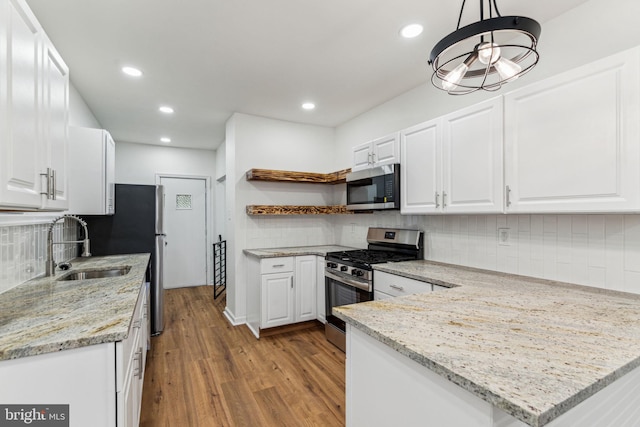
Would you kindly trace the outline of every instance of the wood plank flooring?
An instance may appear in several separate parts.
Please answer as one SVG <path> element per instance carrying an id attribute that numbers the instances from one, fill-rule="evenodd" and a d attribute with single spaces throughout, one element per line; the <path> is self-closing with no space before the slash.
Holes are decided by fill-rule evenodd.
<path id="1" fill-rule="evenodd" d="M 165 332 L 151 340 L 152 348 L 148 355 L 144 384 L 140 426 L 144 427 L 251 426 L 345 426 L 345 354 L 325 340 L 323 328 L 317 326 L 256 339 L 245 325 L 233 327 L 222 314 L 225 304 L 224 298 L 213 301 L 213 289 L 207 285 L 202 287 L 171 289 L 165 292 Z"/>

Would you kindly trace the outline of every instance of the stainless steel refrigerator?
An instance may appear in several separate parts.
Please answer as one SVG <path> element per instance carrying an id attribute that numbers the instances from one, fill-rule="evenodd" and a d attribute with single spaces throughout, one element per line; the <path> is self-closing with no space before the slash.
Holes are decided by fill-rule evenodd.
<path id="1" fill-rule="evenodd" d="M 150 285 L 150 326 L 152 335 L 158 335 L 164 330 L 164 323 L 163 253 L 165 244 L 165 234 L 163 228 L 163 187 L 155 185 L 142 185 L 116 184 L 115 189 L 115 215 L 93 216 L 82 215 L 87 224 L 88 230 L 91 237 L 91 251 L 93 255 L 111 255 L 118 254 L 151 253 L 150 267 L 147 274 Z"/>

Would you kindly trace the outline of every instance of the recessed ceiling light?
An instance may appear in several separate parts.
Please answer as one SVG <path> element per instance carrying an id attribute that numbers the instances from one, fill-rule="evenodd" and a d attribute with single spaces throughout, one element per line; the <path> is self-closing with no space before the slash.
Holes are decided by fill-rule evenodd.
<path id="1" fill-rule="evenodd" d="M 172 107 L 164 105 L 159 107 L 159 111 L 164 113 L 167 114 L 172 114 L 174 111 Z"/>
<path id="2" fill-rule="evenodd" d="M 121 68 L 122 72 L 130 76 L 137 77 L 143 76 L 142 75 L 142 71 L 134 67 L 129 66 L 125 66 Z"/>
<path id="3" fill-rule="evenodd" d="M 401 36 L 405 38 L 412 38 L 416 37 L 422 33 L 423 31 L 423 26 L 419 24 L 409 24 L 402 28 L 400 32 Z"/>
<path id="4" fill-rule="evenodd" d="M 172 140 L 168 137 L 161 137 L 160 140 L 161 142 L 166 143 L 170 143 L 171 141 Z"/>
<path id="5" fill-rule="evenodd" d="M 310 102 L 306 102 L 302 104 L 302 108 L 306 110 L 312 110 L 316 107 L 314 103 Z"/>

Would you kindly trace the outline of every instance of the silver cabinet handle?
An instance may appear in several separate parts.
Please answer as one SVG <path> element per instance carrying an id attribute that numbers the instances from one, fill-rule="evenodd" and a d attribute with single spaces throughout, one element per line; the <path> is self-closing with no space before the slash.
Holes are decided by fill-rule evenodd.
<path id="1" fill-rule="evenodd" d="M 56 177 L 56 171 L 52 169 L 51 172 L 51 178 L 52 182 L 51 189 L 51 198 L 52 200 L 56 200 L 57 196 L 56 191 L 57 184 Z"/>
<path id="2" fill-rule="evenodd" d="M 134 328 L 132 329 L 136 329 L 140 328 L 141 324 L 141 320 L 139 319 L 138 319 L 134 321 L 132 327 Z"/>
<path id="3" fill-rule="evenodd" d="M 394 285 L 393 284 L 389 286 L 392 288 L 400 291 L 402 291 L 405 289 L 402 286 Z"/>
<path id="4" fill-rule="evenodd" d="M 284 267 L 284 264 L 276 264 L 271 267 L 275 268 L 280 268 Z"/>
<path id="5" fill-rule="evenodd" d="M 293 276 L 291 276 L 290 280 L 291 288 L 293 289 L 294 284 L 293 281 Z"/>
<path id="6" fill-rule="evenodd" d="M 40 176 L 46 178 L 46 191 L 41 191 L 40 194 L 42 195 L 46 195 L 47 199 L 51 199 L 51 168 L 47 168 L 45 173 L 41 173 Z"/>
<path id="7" fill-rule="evenodd" d="M 439 200 L 439 193 L 437 192 L 435 192 L 435 207 L 438 208 L 440 207 Z"/>
<path id="8" fill-rule="evenodd" d="M 447 206 L 446 201 L 447 194 L 444 190 L 443 192 L 442 197 L 442 202 L 443 208 Z"/>
<path id="9" fill-rule="evenodd" d="M 139 347 L 134 356 L 134 361 L 137 362 L 137 366 L 134 371 L 134 377 L 139 377 L 137 378 L 141 379 L 143 378 L 142 355 L 142 349 L 143 348 Z"/>
<path id="10" fill-rule="evenodd" d="M 511 204 L 510 198 L 510 194 L 511 190 L 509 185 L 507 185 L 506 188 L 506 205 L 508 208 Z"/>
<path id="11" fill-rule="evenodd" d="M 376 154 L 374 153 L 372 153 L 371 156 L 372 159 L 371 163 L 374 164 L 375 164 L 376 160 L 375 159 Z"/>

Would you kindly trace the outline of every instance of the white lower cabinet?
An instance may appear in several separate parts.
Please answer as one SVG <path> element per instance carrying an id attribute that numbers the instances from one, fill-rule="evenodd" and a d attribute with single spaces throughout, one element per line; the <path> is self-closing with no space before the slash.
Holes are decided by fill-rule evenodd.
<path id="1" fill-rule="evenodd" d="M 428 293 L 433 291 L 433 285 L 430 283 L 380 271 L 374 270 L 374 300 L 378 300 L 420 293 Z"/>
<path id="2" fill-rule="evenodd" d="M 640 48 L 635 48 L 530 85 L 505 95 L 505 157 L 506 213 L 640 211 Z"/>
<path id="3" fill-rule="evenodd" d="M 261 275 L 261 319 L 260 328 L 262 329 L 289 324 L 294 322 L 294 275 L 292 270 L 288 272 L 265 274 Z"/>
<path id="4" fill-rule="evenodd" d="M 147 308 L 147 288 L 143 285 L 138 301 L 128 336 L 124 341 L 107 343 L 10 360 L 0 361 L 0 375 L 2 386 L 0 386 L 0 403 L 5 404 L 69 404 L 70 417 L 69 422 L 70 427 L 138 427 L 139 421 L 142 389 L 147 347 L 146 322 L 148 321 Z"/>
<path id="5" fill-rule="evenodd" d="M 148 288 L 143 286 L 134 314 L 127 339 L 116 343 L 117 403 L 118 427 L 133 427 L 139 425 L 147 350 L 148 328 Z"/>
<path id="6" fill-rule="evenodd" d="M 259 337 L 259 330 L 268 328 L 317 319 L 317 269 L 318 265 L 317 256 L 313 255 L 300 256 L 258 259 L 253 257 L 248 258 L 247 324 L 256 337 Z"/>

